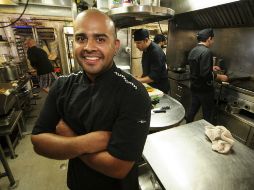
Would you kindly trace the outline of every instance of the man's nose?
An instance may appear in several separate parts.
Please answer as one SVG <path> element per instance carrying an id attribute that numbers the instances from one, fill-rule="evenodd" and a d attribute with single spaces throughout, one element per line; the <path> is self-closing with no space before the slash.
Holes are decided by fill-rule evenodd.
<path id="1" fill-rule="evenodd" d="M 94 40 L 90 39 L 88 39 L 86 45 L 85 43 L 84 49 L 89 51 L 90 49 L 90 51 L 96 49 L 96 44 Z"/>

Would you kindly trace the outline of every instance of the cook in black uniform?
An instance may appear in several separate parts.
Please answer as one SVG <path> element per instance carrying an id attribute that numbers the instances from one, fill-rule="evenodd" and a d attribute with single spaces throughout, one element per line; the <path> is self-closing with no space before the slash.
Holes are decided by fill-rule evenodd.
<path id="1" fill-rule="evenodd" d="M 213 57 L 212 53 L 209 48 L 212 46 L 213 42 L 214 32 L 213 34 L 213 29 L 208 28 L 201 31 L 197 33 L 197 38 L 198 42 L 197 46 L 193 48 L 190 52 L 188 56 L 188 60 L 190 67 L 191 91 L 192 96 L 192 100 L 191 107 L 187 115 L 186 120 L 188 122 L 192 122 L 196 114 L 201 106 L 202 106 L 203 115 L 204 119 L 211 123 L 213 123 L 214 95 L 214 89 L 213 84 L 214 80 L 227 81 L 228 77 L 225 75 L 215 74 L 217 73 L 213 72 L 221 69 L 217 66 L 213 66 Z"/>
<path id="2" fill-rule="evenodd" d="M 38 76 L 39 84 L 40 88 L 42 88 L 47 94 L 52 83 L 57 77 L 53 71 L 53 67 L 50 61 L 46 52 L 42 49 L 36 46 L 36 43 L 34 39 L 28 38 L 27 40 L 26 38 L 25 44 L 28 48 L 27 53 L 28 58 L 32 67 L 36 70 Z"/>
<path id="3" fill-rule="evenodd" d="M 32 141 L 35 151 L 40 154 L 49 158 L 58 159 L 69 159 L 67 183 L 70 190 L 100 190 L 104 189 L 117 190 L 138 190 L 138 181 L 136 161 L 140 159 L 150 124 L 151 103 L 147 92 L 143 85 L 130 75 L 117 68 L 113 61 L 113 58 L 119 48 L 120 44 L 116 37 L 115 27 L 113 22 L 106 14 L 94 9 L 92 9 L 78 14 L 74 27 L 75 33 L 74 49 L 75 55 L 79 63 L 83 70 L 78 73 L 67 76 L 60 77 L 52 87 L 49 93 L 44 106 L 33 130 Z"/>
<path id="4" fill-rule="evenodd" d="M 167 74 L 166 63 L 166 58 L 165 54 L 161 48 L 156 43 L 152 42 L 149 38 L 149 34 L 148 30 L 144 29 L 139 29 L 134 32 L 134 40 L 136 44 L 136 47 L 141 51 L 143 51 L 142 58 L 142 65 L 143 73 L 141 77 L 137 77 L 136 79 L 143 83 L 147 83 L 151 86 L 160 90 L 167 94 L 169 90 L 168 73 Z"/>
<path id="5" fill-rule="evenodd" d="M 156 36 L 155 34 L 154 41 L 155 43 L 159 45 L 162 49 L 167 45 L 167 38 L 162 34 L 157 34 Z"/>

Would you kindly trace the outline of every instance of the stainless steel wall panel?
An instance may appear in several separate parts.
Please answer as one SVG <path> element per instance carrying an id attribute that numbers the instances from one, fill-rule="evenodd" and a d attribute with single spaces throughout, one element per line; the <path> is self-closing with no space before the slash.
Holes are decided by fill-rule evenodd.
<path id="1" fill-rule="evenodd" d="M 224 66 L 228 73 L 234 73 L 239 74 L 243 73 L 247 75 L 248 74 L 254 77 L 254 63 L 253 59 L 254 51 L 254 27 L 238 28 L 216 29 L 214 30 L 215 36 L 215 43 L 211 49 L 215 56 L 223 58 L 224 62 Z M 197 30 L 178 30 L 177 28 L 173 31 L 169 29 L 168 38 L 167 61 L 168 66 L 180 66 L 186 64 L 186 55 L 197 43 L 196 36 Z"/>

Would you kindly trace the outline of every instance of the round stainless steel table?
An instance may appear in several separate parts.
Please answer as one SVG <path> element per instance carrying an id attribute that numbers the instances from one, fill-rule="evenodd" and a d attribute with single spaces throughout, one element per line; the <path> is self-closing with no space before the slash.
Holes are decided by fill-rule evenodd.
<path id="1" fill-rule="evenodd" d="M 150 131 L 157 131 L 167 129 L 178 125 L 184 118 L 185 114 L 185 110 L 181 103 L 176 100 L 168 95 L 163 95 L 160 99 L 159 103 L 155 105 L 157 106 L 152 110 L 151 111 Z M 164 110 L 164 112 L 155 113 L 159 110 Z M 164 109 L 164 108 L 168 108 L 169 109 Z"/>

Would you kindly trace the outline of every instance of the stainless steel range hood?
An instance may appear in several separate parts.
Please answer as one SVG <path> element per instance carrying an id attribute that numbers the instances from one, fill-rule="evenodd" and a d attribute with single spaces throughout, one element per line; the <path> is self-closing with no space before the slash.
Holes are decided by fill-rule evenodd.
<path id="1" fill-rule="evenodd" d="M 202 9 L 188 11 L 186 12 L 181 11 L 178 9 L 179 12 L 176 12 L 175 19 L 176 26 L 180 29 L 199 29 L 209 27 L 217 28 L 240 27 L 245 27 L 254 26 L 254 0 L 239 0 L 230 3 L 222 4 Z"/>
<path id="2" fill-rule="evenodd" d="M 131 6 L 125 6 L 117 8 L 115 8 L 107 12 L 107 13 L 114 21 L 118 29 L 119 28 L 125 28 L 149 23 L 156 22 L 169 19 L 172 19 L 175 13 L 175 11 L 169 8 L 163 7 L 145 5 L 141 6 L 135 5 Z"/>

